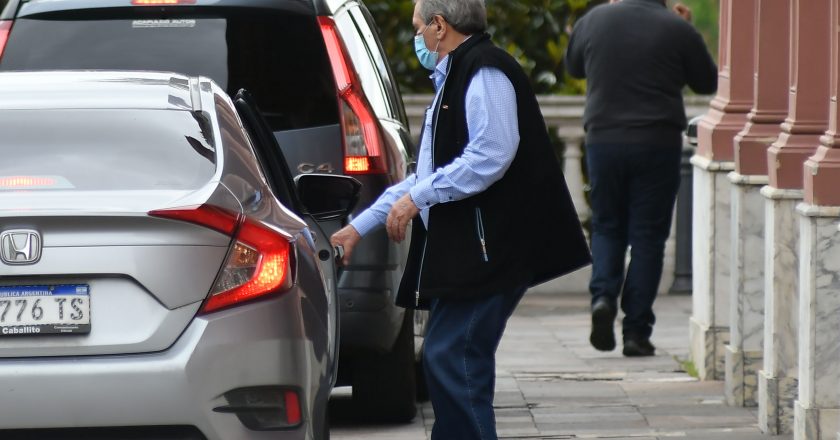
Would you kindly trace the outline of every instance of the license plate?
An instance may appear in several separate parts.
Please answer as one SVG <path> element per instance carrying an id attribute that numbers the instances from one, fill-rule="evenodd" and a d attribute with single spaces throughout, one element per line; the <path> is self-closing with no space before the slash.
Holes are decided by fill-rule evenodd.
<path id="1" fill-rule="evenodd" d="M 1 286 L 0 287 L 0 336 L 20 336 L 46 334 L 84 334 L 90 332 L 90 298 L 88 285 L 68 285 Z"/>

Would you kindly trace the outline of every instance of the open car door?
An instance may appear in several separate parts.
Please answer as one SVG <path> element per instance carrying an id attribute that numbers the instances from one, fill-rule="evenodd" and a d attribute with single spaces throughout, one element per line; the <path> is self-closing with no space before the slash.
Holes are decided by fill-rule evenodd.
<path id="1" fill-rule="evenodd" d="M 340 228 L 358 200 L 361 185 L 356 179 L 339 175 L 312 174 L 294 178 L 282 151 L 277 141 L 250 94 L 245 90 L 240 90 L 233 100 L 236 109 L 254 145 L 255 150 L 266 174 L 273 191 L 286 207 L 298 214 L 307 224 L 315 239 L 315 245 L 328 289 L 328 296 L 332 302 L 330 309 L 329 326 L 334 332 L 333 344 L 338 344 L 338 325 L 337 278 L 336 251 L 332 247 L 324 231 Z M 333 368 L 333 377 L 337 369 Z"/>

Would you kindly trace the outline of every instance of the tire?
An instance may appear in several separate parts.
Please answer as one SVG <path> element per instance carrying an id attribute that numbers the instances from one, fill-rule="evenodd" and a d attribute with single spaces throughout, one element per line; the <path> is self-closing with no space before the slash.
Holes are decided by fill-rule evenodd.
<path id="1" fill-rule="evenodd" d="M 357 411 L 370 421 L 394 423 L 408 423 L 416 416 L 416 386 L 413 323 L 413 311 L 407 310 L 398 336 L 392 351 L 388 353 L 370 354 L 354 359 L 352 386 L 353 402 Z"/>
<path id="2" fill-rule="evenodd" d="M 424 368 L 422 360 L 416 361 L 415 364 L 416 390 L 416 398 L 418 402 L 428 402 L 429 400 L 428 388 L 425 376 Z"/>
<path id="3" fill-rule="evenodd" d="M 318 405 L 313 412 L 313 431 L 315 440 L 330 440 L 330 429 L 329 408 L 328 399 L 323 399 L 323 403 Z"/>

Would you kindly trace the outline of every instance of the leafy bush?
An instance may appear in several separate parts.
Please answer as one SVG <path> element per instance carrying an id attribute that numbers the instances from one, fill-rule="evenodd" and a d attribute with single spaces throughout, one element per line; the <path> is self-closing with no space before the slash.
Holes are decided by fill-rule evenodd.
<path id="1" fill-rule="evenodd" d="M 532 83 L 537 93 L 559 93 L 574 94 L 582 92 L 583 84 L 566 76 L 563 64 L 563 57 L 568 40 L 568 34 L 575 20 L 589 8 L 606 0 L 536 0 L 522 1 L 500 0 L 486 0 L 488 13 L 489 31 L 496 43 L 517 58 L 520 63 L 532 79 Z M 432 88 L 428 72 L 420 66 L 414 54 L 413 40 L 414 32 L 411 23 L 414 7 L 413 2 L 408 0 L 365 0 L 379 28 L 384 46 L 403 91 L 407 93 L 431 92 Z"/>
<path id="2" fill-rule="evenodd" d="M 563 63 L 563 57 L 574 22 L 588 10 L 608 0 L 486 0 L 488 13 L 489 31 L 496 43 L 515 57 L 530 76 L 534 88 L 537 93 L 582 94 L 586 83 L 567 76 Z M 414 53 L 413 41 L 414 31 L 411 25 L 414 7 L 411 0 L 365 0 L 378 26 L 395 75 L 404 93 L 423 93 L 433 91 L 428 72 L 421 67 Z M 714 54 L 717 48 L 717 14 L 719 0 L 681 0 L 693 9 L 696 23 L 706 38 Z"/>

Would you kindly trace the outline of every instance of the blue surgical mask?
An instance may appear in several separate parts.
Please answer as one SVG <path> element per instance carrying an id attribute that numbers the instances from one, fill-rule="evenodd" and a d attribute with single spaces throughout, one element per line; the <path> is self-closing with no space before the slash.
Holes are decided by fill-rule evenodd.
<path id="1" fill-rule="evenodd" d="M 420 33 L 416 35 L 414 41 L 415 51 L 421 65 L 429 70 L 434 70 L 439 58 L 439 54 L 436 47 L 435 51 L 429 50 L 426 45 L 423 36 L 429 25 L 426 25 L 425 29 Z M 438 40 L 438 47 L 440 43 Z"/>

